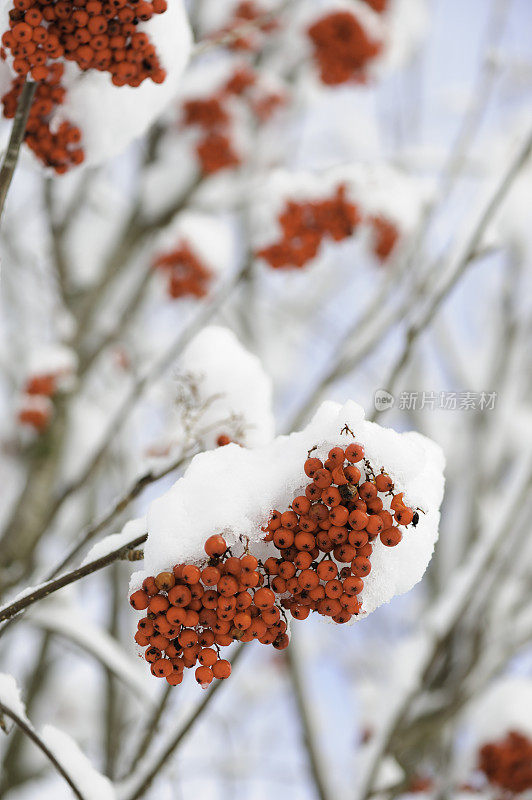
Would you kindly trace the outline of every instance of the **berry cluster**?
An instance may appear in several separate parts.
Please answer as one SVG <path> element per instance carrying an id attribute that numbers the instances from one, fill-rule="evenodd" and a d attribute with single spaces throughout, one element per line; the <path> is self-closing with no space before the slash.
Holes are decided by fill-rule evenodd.
<path id="1" fill-rule="evenodd" d="M 338 11 L 325 16 L 309 27 L 308 33 L 314 48 L 314 56 L 319 69 L 322 82 L 327 85 L 337 85 L 352 81 L 362 83 L 366 81 L 366 66 L 381 53 L 382 43 L 373 40 L 354 14 L 348 11 Z"/>
<path id="2" fill-rule="evenodd" d="M 13 68 L 18 75 L 8 93 L 2 98 L 5 117 L 13 117 L 21 90 L 26 78 L 39 83 L 31 111 L 26 139 L 30 147 L 45 165 L 53 167 L 58 173 L 64 173 L 70 166 L 81 163 L 84 157 L 83 150 L 77 146 L 82 139 L 78 128 L 65 121 L 56 132 L 51 130 L 50 121 L 52 112 L 65 101 L 65 90 L 61 85 L 63 66 L 58 59 L 75 62 L 82 71 L 93 69 L 109 72 L 116 86 L 139 86 L 147 77 L 157 83 L 163 82 L 166 75 L 160 64 L 155 48 L 146 34 L 137 31 L 137 25 L 166 10 L 167 0 L 33 0 L 14 0 L 14 6 L 9 15 L 9 30 L 3 34 L 1 56 L 5 60 L 9 51 L 13 58 Z"/>
<path id="3" fill-rule="evenodd" d="M 279 223 L 282 230 L 282 238 L 273 244 L 257 251 L 257 256 L 262 257 L 274 268 L 302 267 L 316 256 L 324 239 L 332 239 L 337 242 L 349 237 L 361 220 L 357 207 L 346 198 L 346 188 L 342 184 L 330 199 L 320 201 L 298 202 L 288 201 L 279 217 Z"/>
<path id="4" fill-rule="evenodd" d="M 480 750 L 478 764 L 479 768 L 485 775 L 490 783 L 511 794 L 519 794 L 528 790 L 532 789 L 532 741 L 526 736 L 516 731 L 512 731 L 502 740 L 484 745 Z"/>
<path id="5" fill-rule="evenodd" d="M 164 271 L 167 275 L 167 292 L 170 297 L 175 298 L 190 296 L 201 298 L 207 295 L 213 274 L 200 260 L 184 240 L 174 249 L 160 255 L 153 261 L 153 267 Z"/>
<path id="6" fill-rule="evenodd" d="M 57 392 L 61 387 L 61 383 L 69 374 L 68 370 L 61 370 L 34 374 L 27 379 L 23 391 L 18 412 L 18 420 L 20 424 L 29 426 L 39 433 L 44 432 L 48 426 L 53 413 L 53 405 L 52 401 Z"/>
<path id="7" fill-rule="evenodd" d="M 353 443 L 344 448 L 333 447 L 324 462 L 309 453 L 303 470 L 310 480 L 303 495 L 295 497 L 289 509 L 283 512 L 274 510 L 264 530 L 264 543 L 271 543 L 273 554 L 263 562 L 249 552 L 249 542 L 240 558 L 233 555 L 222 536 L 217 534 L 208 538 L 205 544 L 206 561 L 201 565 L 191 563 L 176 565 L 172 570 L 144 580 L 142 588 L 131 595 L 130 602 L 134 609 L 148 612 L 139 622 L 135 640 L 143 647 L 153 675 L 166 678 L 171 685 L 182 683 L 184 668 L 196 667 L 196 680 L 203 686 L 230 673 L 229 663 L 220 657 L 220 649 L 236 640 L 247 642 L 255 640 L 282 650 L 289 644 L 285 611 L 301 621 L 313 611 L 344 624 L 362 610 L 361 594 L 365 577 L 370 573 L 373 542 L 377 536 L 388 547 L 396 546 L 402 539 L 402 527 L 418 525 L 418 513 L 404 504 L 403 493 L 394 493 L 394 481 L 383 471 L 375 475 L 361 444 Z"/>
<path id="8" fill-rule="evenodd" d="M 269 558 L 264 565 L 268 573 L 274 576 L 271 586 L 282 597 L 281 604 L 297 619 L 305 619 L 312 610 L 329 617 L 338 623 L 345 623 L 361 611 L 362 606 L 359 597 L 364 585 L 363 580 L 370 573 L 373 542 L 378 535 L 382 543 L 389 547 L 397 546 L 403 537 L 400 527 L 417 524 L 417 513 L 403 503 L 403 493 L 394 494 L 394 483 L 384 471 L 375 475 L 369 461 L 365 459 L 363 446 L 353 442 L 345 448 L 337 447 L 331 449 L 324 463 L 318 458 L 309 456 L 304 465 L 305 474 L 311 479 L 304 494 L 293 499 L 290 510 L 281 513 L 275 510 L 267 527 L 267 540 L 272 542 L 279 552 L 279 558 Z M 388 511 L 383 504 L 386 499 L 390 501 Z"/>
<path id="9" fill-rule="evenodd" d="M 220 657 L 220 648 L 230 645 L 235 640 L 246 642 L 254 640 L 282 649 L 288 645 L 287 624 L 275 602 L 275 594 L 265 584 L 265 575 L 257 558 L 246 552 L 239 558 L 232 555 L 222 535 L 213 535 L 205 542 L 205 550 L 208 560 L 203 567 L 192 564 L 176 565 L 171 572 L 164 572 L 144 580 L 143 588 L 131 594 L 130 601 L 133 609 L 147 611 L 147 615 L 139 621 L 135 641 L 145 649 L 145 658 L 151 665 L 152 675 L 163 677 L 173 686 L 181 683 L 185 668 L 196 667 L 195 676 L 198 683 L 205 688 L 214 678 L 223 679 L 229 677 L 231 670 L 230 662 Z"/>
<path id="10" fill-rule="evenodd" d="M 189 99 L 182 104 L 182 125 L 199 128 L 202 135 L 196 146 L 196 154 L 204 174 L 211 174 L 240 164 L 240 157 L 236 152 L 230 136 L 231 114 L 227 102 L 236 98 L 260 120 L 264 121 L 270 117 L 278 107 L 284 104 L 285 99 L 280 93 L 262 90 L 258 83 L 258 73 L 250 67 L 238 67 L 218 92 L 209 97 Z"/>
<path id="11" fill-rule="evenodd" d="M 371 248 L 376 257 L 382 262 L 386 261 L 392 253 L 400 236 L 397 226 L 383 215 L 362 216 L 360 210 L 346 198 L 346 188 L 340 184 L 332 198 L 322 201 L 313 201 L 301 202 L 287 201 L 283 210 L 279 215 L 278 220 L 283 236 L 276 242 L 257 251 L 256 255 L 267 261 L 271 267 L 278 269 L 283 268 L 303 267 L 316 256 L 323 241 L 329 239 L 340 241 L 351 236 L 361 222 L 368 223 L 372 233 Z"/>

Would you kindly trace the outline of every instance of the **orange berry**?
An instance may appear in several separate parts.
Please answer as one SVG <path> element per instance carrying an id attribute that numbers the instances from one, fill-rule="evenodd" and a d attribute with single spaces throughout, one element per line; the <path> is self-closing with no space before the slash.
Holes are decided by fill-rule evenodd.
<path id="1" fill-rule="evenodd" d="M 209 537 L 205 543 L 204 547 L 206 554 L 210 557 L 222 556 L 227 550 L 227 545 L 225 539 L 220 534 L 216 534 Z"/>

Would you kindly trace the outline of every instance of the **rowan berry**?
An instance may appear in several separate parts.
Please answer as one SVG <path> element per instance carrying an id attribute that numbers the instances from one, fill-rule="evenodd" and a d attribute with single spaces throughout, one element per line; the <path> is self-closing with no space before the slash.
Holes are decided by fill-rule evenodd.
<path id="1" fill-rule="evenodd" d="M 175 686 L 181 684 L 183 677 L 183 673 L 174 670 L 170 675 L 166 676 L 166 680 L 170 686 Z"/>
<path id="2" fill-rule="evenodd" d="M 362 591 L 363 587 L 363 582 L 361 578 L 353 576 L 349 576 L 344 579 L 342 584 L 344 593 L 350 595 L 354 595 L 358 594 Z"/>
<path id="3" fill-rule="evenodd" d="M 414 513 L 412 509 L 407 507 L 401 507 L 396 510 L 394 515 L 397 523 L 403 525 L 408 525 L 412 522 L 414 517 Z"/>
<path id="4" fill-rule="evenodd" d="M 257 607 L 262 610 L 270 608 L 274 605 L 275 601 L 275 593 L 268 588 L 264 587 L 257 590 L 254 594 L 254 602 Z"/>
<path id="5" fill-rule="evenodd" d="M 214 676 L 213 672 L 209 667 L 205 666 L 201 666 L 196 669 L 195 674 L 196 681 L 200 684 L 202 688 L 206 688 L 212 681 Z"/>
<path id="6" fill-rule="evenodd" d="M 359 531 L 365 529 L 369 521 L 369 516 L 365 512 L 355 509 L 349 515 L 349 523 L 354 531 Z"/>
<path id="7" fill-rule="evenodd" d="M 315 546 L 316 541 L 314 536 L 310 533 L 306 532 L 301 532 L 296 534 L 294 541 L 295 546 L 299 550 L 310 552 Z"/>
<path id="8" fill-rule="evenodd" d="M 240 559 L 232 556 L 228 557 L 223 564 L 223 571 L 236 577 L 240 576 L 242 569 L 242 564 Z"/>
<path id="9" fill-rule="evenodd" d="M 353 443 L 346 447 L 345 452 L 345 457 L 349 462 L 355 463 L 361 461 L 364 457 L 364 449 L 362 445 Z"/>
<path id="10" fill-rule="evenodd" d="M 351 484 L 356 485 L 361 477 L 361 472 L 359 468 L 352 464 L 348 464 L 343 470 L 346 480 Z"/>
<path id="11" fill-rule="evenodd" d="M 216 557 L 223 556 L 227 549 L 227 545 L 225 539 L 220 534 L 216 534 L 209 537 L 205 543 L 204 547 L 206 554 L 210 557 Z"/>
<path id="12" fill-rule="evenodd" d="M 348 520 L 349 516 L 349 512 L 347 508 L 343 505 L 336 505 L 330 509 L 329 518 L 333 526 L 341 527 L 345 526 Z"/>
<path id="13" fill-rule="evenodd" d="M 371 564 L 368 558 L 363 556 L 357 556 L 352 562 L 351 567 L 353 574 L 357 577 L 365 577 L 370 573 L 371 569 Z"/>
<path id="14" fill-rule="evenodd" d="M 389 475 L 385 473 L 381 473 L 375 477 L 375 485 L 378 491 L 385 493 L 391 491 L 393 488 L 394 484 L 392 480 Z"/>
<path id="15" fill-rule="evenodd" d="M 293 511 L 285 511 L 281 516 L 281 524 L 283 528 L 294 529 L 298 527 L 298 522 L 299 522 L 297 514 Z"/>
<path id="16" fill-rule="evenodd" d="M 367 543 L 357 548 L 357 555 L 363 557 L 368 558 L 371 556 L 373 549 L 371 542 L 367 542 Z"/>
<path id="17" fill-rule="evenodd" d="M 192 599 L 192 595 L 189 587 L 181 585 L 176 585 L 168 593 L 168 600 L 173 606 L 186 607 Z"/>
<path id="18" fill-rule="evenodd" d="M 231 672 L 231 665 L 229 661 L 223 659 L 219 659 L 212 667 L 212 671 L 215 678 L 220 679 L 226 679 L 230 676 Z"/>
<path id="19" fill-rule="evenodd" d="M 239 584 L 235 577 L 231 575 L 223 575 L 220 579 L 217 585 L 217 589 L 220 594 L 225 596 L 229 596 L 236 595 L 239 589 Z"/>
<path id="20" fill-rule="evenodd" d="M 402 535 L 400 531 L 397 527 L 392 527 L 385 530 L 380 533 L 380 539 L 382 543 L 389 547 L 395 546 L 399 544 L 402 538 Z"/>
<path id="21" fill-rule="evenodd" d="M 283 633 L 274 640 L 272 644 L 274 648 L 278 650 L 282 650 L 286 648 L 289 644 L 289 639 L 287 635 Z"/>
<path id="22" fill-rule="evenodd" d="M 172 572 L 161 572 L 155 577 L 154 582 L 158 589 L 164 591 L 168 592 L 175 584 L 175 578 Z"/>
<path id="23" fill-rule="evenodd" d="M 339 505 L 342 499 L 340 493 L 336 487 L 332 487 L 325 489 L 322 495 L 322 500 L 327 506 L 334 507 Z"/>
<path id="24" fill-rule="evenodd" d="M 381 518 L 375 514 L 370 516 L 366 525 L 366 530 L 370 535 L 375 536 L 383 530 L 383 522 Z"/>
<path id="25" fill-rule="evenodd" d="M 201 570 L 195 565 L 190 564 L 183 567 L 182 575 L 182 579 L 188 584 L 198 584 L 201 578 Z"/>
<path id="26" fill-rule="evenodd" d="M 310 552 L 301 550 L 298 553 L 294 560 L 294 564 L 298 570 L 302 570 L 309 569 L 312 563 L 313 558 Z"/>
<path id="27" fill-rule="evenodd" d="M 203 648 L 198 655 L 198 659 L 202 665 L 210 667 L 216 662 L 218 657 L 216 651 L 211 648 Z"/>
<path id="28" fill-rule="evenodd" d="M 293 544 L 294 540 L 294 534 L 291 530 L 284 528 L 279 528 L 274 534 L 273 541 L 277 548 L 281 549 L 285 549 L 289 547 Z"/>
<path id="29" fill-rule="evenodd" d="M 139 631 L 138 630 L 135 634 L 134 638 L 137 644 L 138 644 L 143 647 L 146 647 L 149 643 L 149 637 L 143 633 Z"/>
<path id="30" fill-rule="evenodd" d="M 136 610 L 143 610 L 147 608 L 150 602 L 148 595 L 142 590 L 138 590 L 130 596 L 130 603 L 132 607 Z"/>
<path id="31" fill-rule="evenodd" d="M 377 495 L 377 489 L 375 485 L 368 481 L 367 481 L 360 485 L 359 490 L 359 494 L 362 499 L 366 501 L 375 499 Z"/>
<path id="32" fill-rule="evenodd" d="M 332 475 L 330 471 L 326 469 L 322 468 L 315 471 L 313 477 L 313 481 L 318 488 L 323 489 L 328 488 L 332 483 Z"/>
<path id="33" fill-rule="evenodd" d="M 305 462 L 304 467 L 304 471 L 307 476 L 313 478 L 316 472 L 317 471 L 323 468 L 323 463 L 317 458 L 308 458 Z"/>
<path id="34" fill-rule="evenodd" d="M 308 514 L 311 504 L 309 499 L 305 496 L 297 496 L 292 503 L 292 507 L 295 512 L 300 515 L 304 515 Z"/>

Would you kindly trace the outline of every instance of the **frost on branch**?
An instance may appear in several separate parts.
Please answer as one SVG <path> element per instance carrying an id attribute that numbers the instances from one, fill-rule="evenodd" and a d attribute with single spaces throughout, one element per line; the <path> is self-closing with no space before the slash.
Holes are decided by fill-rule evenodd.
<path id="1" fill-rule="evenodd" d="M 145 571 L 133 575 L 131 603 L 136 610 L 147 611 L 136 635 L 154 674 L 180 684 L 184 667 L 193 667 L 198 659 L 197 682 L 208 683 L 216 676 L 217 650 L 237 639 L 245 642 L 254 639 L 282 650 L 288 643 L 286 609 L 297 619 L 305 619 L 312 610 L 341 624 L 365 616 L 397 594 L 405 593 L 420 580 L 428 564 L 438 534 L 439 510 L 443 489 L 443 455 L 435 444 L 415 432 L 400 434 L 364 420 L 362 409 L 351 401 L 344 406 L 325 402 L 304 431 L 277 438 L 264 447 L 248 450 L 232 445 L 196 456 L 185 474 L 168 493 L 151 504 L 147 516 L 148 538 L 145 548 Z"/>
<path id="2" fill-rule="evenodd" d="M 115 800 L 116 794 L 111 781 L 95 769 L 75 741 L 66 733 L 51 725 L 47 725 L 42 728 L 41 736 L 46 745 L 78 788 L 85 800 Z"/>
<path id="3" fill-rule="evenodd" d="M 155 0 L 138 4 L 125 3 L 117 10 L 110 6 L 107 16 L 97 3 L 87 10 L 84 3 L 49 4 L 38 0 L 31 0 L 24 9 L 14 8 L 13 0 L 1 0 L 2 59 L 0 81 L 3 91 L 4 116 L 13 117 L 25 75 L 38 83 L 26 131 L 26 141 L 37 157 L 60 174 L 80 163 L 96 164 L 121 152 L 132 139 L 142 134 L 161 113 L 173 97 L 190 52 L 191 36 L 182 0 Z"/>

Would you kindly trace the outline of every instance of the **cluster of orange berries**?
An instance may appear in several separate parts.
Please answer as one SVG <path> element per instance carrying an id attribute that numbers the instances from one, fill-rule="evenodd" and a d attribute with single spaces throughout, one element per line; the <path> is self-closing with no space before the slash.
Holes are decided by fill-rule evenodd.
<path id="1" fill-rule="evenodd" d="M 185 126 L 194 126 L 202 130 L 202 137 L 196 146 L 196 153 L 204 174 L 211 174 L 220 170 L 240 165 L 240 159 L 231 142 L 230 131 L 231 116 L 227 108 L 227 101 L 232 97 L 239 97 L 252 111 L 258 119 L 265 121 L 286 100 L 281 94 L 273 92 L 268 93 L 258 92 L 250 94 L 248 90 L 257 85 L 257 73 L 251 67 L 239 67 L 217 93 L 209 97 L 186 100 L 182 109 L 182 121 Z"/>
<path id="2" fill-rule="evenodd" d="M 257 251 L 257 256 L 263 258 L 274 268 L 302 267 L 316 256 L 323 241 L 328 238 L 338 242 L 350 236 L 361 220 L 357 206 L 346 199 L 346 188 L 341 184 L 332 198 L 320 201 L 300 202 L 288 201 L 278 218 L 282 231 L 282 238 L 273 244 Z"/>
<path id="3" fill-rule="evenodd" d="M 171 685 L 182 683 L 184 668 L 196 667 L 196 680 L 206 686 L 215 678 L 226 678 L 230 672 L 229 662 L 220 658 L 220 649 L 236 641 L 247 642 L 255 640 L 283 650 L 289 643 L 285 610 L 298 620 L 306 619 L 312 610 L 339 623 L 346 623 L 363 609 L 360 597 L 366 575 L 370 574 L 373 542 L 377 536 L 388 547 L 396 546 L 402 539 L 401 527 L 417 525 L 418 513 L 404 504 L 403 493 L 394 494 L 394 485 L 387 473 L 374 474 L 361 444 L 353 443 L 344 448 L 333 447 L 324 463 L 309 454 L 303 469 L 310 480 L 303 495 L 296 497 L 287 511 L 274 510 L 265 528 L 264 542 L 270 542 L 277 552 L 262 562 L 249 552 L 249 545 L 241 557 L 234 557 L 221 534 L 207 538 L 205 550 L 208 560 L 203 566 L 183 564 L 144 580 L 142 588 L 131 594 L 130 602 L 134 609 L 148 612 L 139 622 L 135 640 L 143 647 L 153 675 L 166 678 Z M 384 508 L 383 497 L 389 497 L 389 510 Z"/>
<path id="4" fill-rule="evenodd" d="M 323 241 L 327 239 L 341 241 L 351 236 L 361 221 L 369 224 L 373 234 L 372 251 L 382 263 L 390 257 L 399 239 L 399 231 L 395 224 L 382 215 L 362 217 L 358 207 L 347 199 L 345 185 L 340 185 L 333 196 L 327 200 L 302 202 L 287 201 L 278 219 L 282 232 L 282 237 L 272 244 L 257 251 L 256 255 L 264 259 L 275 269 L 303 267 L 316 256 Z"/>
<path id="5" fill-rule="evenodd" d="M 135 640 L 141 647 L 145 647 L 145 658 L 151 665 L 152 675 L 165 678 L 170 685 L 182 683 L 184 668 L 195 668 L 196 681 L 205 688 L 214 678 L 223 679 L 229 677 L 231 670 L 230 662 L 220 657 L 220 649 L 230 645 L 236 640 L 247 642 L 254 640 L 282 649 L 288 645 L 287 624 L 275 602 L 275 594 L 265 584 L 265 575 L 257 558 L 246 552 L 239 558 L 232 555 L 222 535 L 213 535 L 205 542 L 205 550 L 208 560 L 203 567 L 192 564 L 176 565 L 171 572 L 164 572 L 144 580 L 142 588 L 131 595 L 130 602 L 133 608 L 148 612 L 139 622 Z"/>
<path id="6" fill-rule="evenodd" d="M 20 407 L 18 413 L 18 419 L 19 423 L 30 427 L 39 433 L 43 433 L 49 425 L 53 412 L 53 405 L 52 400 L 58 389 L 60 380 L 64 377 L 62 373 L 54 372 L 46 372 L 31 376 L 26 382 L 23 391 Z"/>
<path id="7" fill-rule="evenodd" d="M 311 479 L 303 494 L 294 499 L 289 510 L 283 512 L 275 511 L 267 526 L 266 541 L 272 541 L 280 554 L 278 558 L 269 558 L 264 565 L 268 573 L 274 576 L 271 586 L 281 598 L 281 604 L 297 619 L 305 619 L 312 610 L 329 617 L 338 623 L 346 623 L 363 608 L 360 599 L 364 579 L 370 573 L 373 542 L 378 535 L 382 543 L 389 547 L 397 546 L 402 538 L 401 527 L 418 524 L 418 513 L 404 504 L 403 493 L 393 494 L 394 483 L 384 471 L 375 475 L 368 460 L 364 458 L 364 447 L 356 442 L 345 447 L 333 447 L 325 461 L 309 456 L 304 465 L 305 474 Z M 386 495 L 390 498 L 389 510 L 385 509 L 383 499 Z"/>
<path id="8" fill-rule="evenodd" d="M 362 83 L 366 81 L 366 69 L 368 64 L 381 53 L 382 44 L 370 38 L 369 34 L 353 13 L 347 11 L 337 11 L 322 17 L 307 29 L 314 48 L 314 57 L 318 66 L 322 82 L 327 85 L 338 85 L 352 81 Z M 374 1 L 370 5 L 383 5 Z"/>
<path id="9" fill-rule="evenodd" d="M 486 744 L 480 749 L 478 767 L 485 775 L 490 783 L 511 794 L 518 794 L 532 789 L 532 741 L 526 736 L 516 731 L 512 731 L 501 741 Z"/>
<path id="10" fill-rule="evenodd" d="M 190 247 L 187 242 L 183 241 L 176 248 L 158 256 L 153 263 L 154 268 L 164 270 L 167 275 L 167 292 L 170 297 L 177 298 L 188 296 L 199 298 L 206 296 L 213 276 L 211 271 L 203 264 Z"/>
<path id="11" fill-rule="evenodd" d="M 139 86 L 147 77 L 157 83 L 163 82 L 166 75 L 160 64 L 155 48 L 146 34 L 137 31 L 137 24 L 167 10 L 167 0 L 15 0 L 9 15 L 9 30 L 3 34 L 0 55 L 5 61 L 8 50 L 13 57 L 13 68 L 18 75 L 8 93 L 2 98 L 5 116 L 11 119 L 14 115 L 19 96 L 26 78 L 39 83 L 30 114 L 26 139 L 30 147 L 43 162 L 60 173 L 66 172 L 70 166 L 81 163 L 84 159 L 80 129 L 65 121 L 56 132 L 50 128 L 50 114 L 65 101 L 65 89 L 60 85 L 63 74 L 63 66 L 58 59 L 75 62 L 82 71 L 93 69 L 109 72 L 116 86 Z"/>

